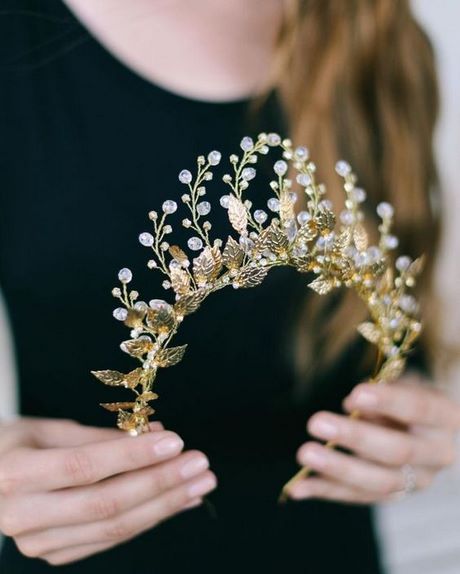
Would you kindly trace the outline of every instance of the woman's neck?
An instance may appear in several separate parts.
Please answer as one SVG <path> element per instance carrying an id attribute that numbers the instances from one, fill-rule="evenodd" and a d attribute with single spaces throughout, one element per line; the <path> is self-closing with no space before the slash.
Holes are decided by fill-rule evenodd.
<path id="1" fill-rule="evenodd" d="M 66 4 L 93 36 L 121 62 L 148 80 L 183 95 L 204 100 L 223 101 L 247 97 L 265 89 L 269 77 L 274 43 L 281 19 L 283 0 L 172 0 L 65 0 Z"/>

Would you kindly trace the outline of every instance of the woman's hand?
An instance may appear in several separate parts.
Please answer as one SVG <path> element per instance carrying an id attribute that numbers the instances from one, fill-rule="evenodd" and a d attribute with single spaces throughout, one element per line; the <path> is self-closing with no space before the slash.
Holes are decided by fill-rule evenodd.
<path id="1" fill-rule="evenodd" d="M 0 427 L 0 531 L 14 539 L 20 551 L 27 556 L 41 558 L 53 565 L 65 564 L 88 556 L 130 539 L 179 512 L 198 505 L 203 496 L 215 488 L 216 477 L 208 470 L 208 461 L 202 453 L 195 451 L 182 453 L 183 441 L 173 432 L 165 431 L 159 423 L 151 423 L 152 432 L 133 438 L 117 430 L 84 426 L 69 420 L 57 420 L 26 417 Z"/>
<path id="2" fill-rule="evenodd" d="M 319 443 L 307 442 L 298 449 L 298 463 L 313 469 L 317 475 L 296 482 L 289 489 L 289 494 L 293 499 L 319 498 L 354 503 L 371 503 L 390 500 L 405 490 L 407 478 L 403 470 L 409 468 L 417 490 L 428 486 L 439 471 L 455 461 L 455 431 L 460 429 L 460 405 L 449 399 L 439 391 L 422 384 L 422 380 L 413 374 L 404 376 L 401 381 L 387 385 L 359 384 L 344 401 L 344 408 L 349 413 L 359 409 L 360 419 L 354 419 L 328 412 L 317 412 L 308 422 L 308 432 L 319 439 L 330 441 L 352 452 L 347 454 L 329 449 Z"/>

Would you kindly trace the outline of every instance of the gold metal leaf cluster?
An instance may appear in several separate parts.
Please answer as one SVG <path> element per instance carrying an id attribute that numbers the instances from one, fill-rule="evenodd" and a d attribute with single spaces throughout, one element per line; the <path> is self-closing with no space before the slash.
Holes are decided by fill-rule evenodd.
<path id="1" fill-rule="evenodd" d="M 191 232 L 186 246 L 171 245 L 167 237 L 174 231 L 170 222 L 179 205 L 173 200 L 164 201 L 161 213 L 149 212 L 153 230 L 139 235 L 140 243 L 153 252 L 148 267 L 164 275 L 163 287 L 174 294 L 170 303 L 162 299 L 140 300 L 137 291 L 127 289 L 133 274 L 126 267 L 119 272 L 121 287 L 114 288 L 112 294 L 122 303 L 114 312 L 115 318 L 125 323 L 131 330 L 129 339 L 121 343 L 121 349 L 141 364 L 127 374 L 110 370 L 92 371 L 105 385 L 126 387 L 136 394 L 132 402 L 104 403 L 103 407 L 118 414 L 118 426 L 134 435 L 148 431 L 149 416 L 155 412 L 149 404 L 158 397 L 152 390 L 159 369 L 173 366 L 182 360 L 187 346 L 170 346 L 185 316 L 196 311 L 210 294 L 225 287 L 250 288 L 261 284 L 272 267 L 291 266 L 300 272 L 316 275 L 307 285 L 321 296 L 343 286 L 354 290 L 367 306 L 370 319 L 357 327 L 361 335 L 378 348 L 381 358 L 373 378 L 374 382 L 395 379 L 403 370 L 406 357 L 421 331 L 417 301 L 409 292 L 422 268 L 423 259 L 412 260 L 406 256 L 393 257 L 392 252 L 399 243 L 391 231 L 393 208 L 389 203 L 378 204 L 377 214 L 380 219 L 378 245 L 370 244 L 361 206 L 367 194 L 356 185 L 356 178 L 347 162 L 339 161 L 334 169 L 342 179 L 345 197 L 343 210 L 336 215 L 330 201 L 325 198 L 325 186 L 315 180 L 315 167 L 305 147 L 293 148 L 290 140 L 282 140 L 279 135 L 261 133 L 254 142 L 249 136 L 242 139 L 240 155 L 230 155 L 231 173 L 224 175 L 223 182 L 229 191 L 219 198 L 220 206 L 226 210 L 234 234 L 225 239 L 211 237 L 212 224 L 206 217 L 213 207 L 206 199 L 208 182 L 212 180 L 214 166 L 221 162 L 221 154 L 217 151 L 198 157 L 196 172 L 182 171 L 178 177 L 186 190 L 181 197 L 182 207 L 188 212 L 180 224 Z M 260 156 L 268 154 L 271 148 L 278 149 L 282 157 L 273 164 L 274 178 L 270 183 L 267 209 L 255 208 L 246 195 L 256 176 L 256 166 Z M 299 195 L 306 195 L 303 210 L 296 210 Z"/>

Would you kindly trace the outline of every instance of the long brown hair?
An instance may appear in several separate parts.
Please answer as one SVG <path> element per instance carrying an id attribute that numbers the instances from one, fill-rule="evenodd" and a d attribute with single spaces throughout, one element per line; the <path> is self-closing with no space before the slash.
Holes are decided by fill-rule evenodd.
<path id="1" fill-rule="evenodd" d="M 332 167 L 339 158 L 350 162 L 368 196 L 369 218 L 380 201 L 388 201 L 396 207 L 396 232 L 400 240 L 399 252 L 414 256 L 425 253 L 428 261 L 421 290 L 425 312 L 425 333 L 420 344 L 431 354 L 434 348 L 436 329 L 434 306 L 434 297 L 431 278 L 440 229 L 440 205 L 432 146 L 432 140 L 438 109 L 438 93 L 433 51 L 425 34 L 411 12 L 408 0 L 286 0 L 286 12 L 278 43 L 274 82 L 283 98 L 293 141 L 310 146 L 321 180 L 325 182 L 336 206 L 344 200 Z M 296 358 L 301 377 L 311 376 L 335 360 L 353 339 L 356 326 L 366 312 L 352 292 L 342 292 L 334 313 L 324 314 L 325 307 L 331 303 L 318 296 L 308 297 L 299 323 Z"/>

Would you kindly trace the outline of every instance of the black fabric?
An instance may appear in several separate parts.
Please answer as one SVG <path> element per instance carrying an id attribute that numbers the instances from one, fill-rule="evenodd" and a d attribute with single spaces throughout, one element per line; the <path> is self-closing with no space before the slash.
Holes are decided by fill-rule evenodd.
<path id="1" fill-rule="evenodd" d="M 196 155 L 217 148 L 225 157 L 236 150 L 243 135 L 284 129 L 276 96 L 272 96 L 254 120 L 247 101 L 218 104 L 197 101 L 173 94 L 144 80 L 120 63 L 86 32 L 61 2 L 1 1 L 0 32 L 0 278 L 14 334 L 19 371 L 21 413 L 29 415 L 72 418 L 86 424 L 113 426 L 114 416 L 100 408 L 97 403 L 123 399 L 120 389 L 109 389 L 91 377 L 90 369 L 136 367 L 119 349 L 119 343 L 129 335 L 127 329 L 110 316 L 117 302 L 110 295 L 118 269 L 126 265 L 134 270 L 133 286 L 148 298 L 164 296 L 160 276 L 146 268 L 148 250 L 138 244 L 138 234 L 151 228 L 146 214 L 169 198 L 177 198 L 184 191 L 176 177 L 181 168 L 193 168 Z M 210 573 L 291 571 L 314 574 L 378 574 L 380 570 L 369 508 L 313 501 L 278 506 L 276 501 L 282 483 L 296 470 L 295 451 L 306 438 L 305 423 L 314 409 L 339 408 L 341 399 L 355 382 L 352 353 L 336 366 L 331 383 L 312 392 L 308 404 L 294 404 L 291 398 L 294 378 L 290 353 L 292 316 L 305 292 L 306 277 L 287 269 L 274 270 L 262 286 L 252 290 L 228 290 L 209 298 L 199 313 L 186 319 L 177 342 L 190 342 L 186 358 L 179 366 L 162 371 L 158 379 L 158 413 L 165 426 L 179 432 L 188 446 L 206 452 L 221 484 L 209 498 L 217 511 L 214 517 L 205 506 L 177 517 L 123 545 L 60 570 L 78 574 L 100 571 L 128 574 L 177 574 L 185 571 Z M 1 574 L 43 574 L 57 570 L 42 561 L 23 557 L 9 538 L 0 553 Z M 217 199 L 226 191 L 219 178 L 225 171 L 219 167 L 215 181 L 208 185 L 216 237 L 226 233 L 225 214 Z M 180 225 L 184 210 L 176 217 L 175 237 L 183 244 L 188 235 Z M 253 187 L 252 198 L 261 205 L 269 198 L 263 186 Z"/>

